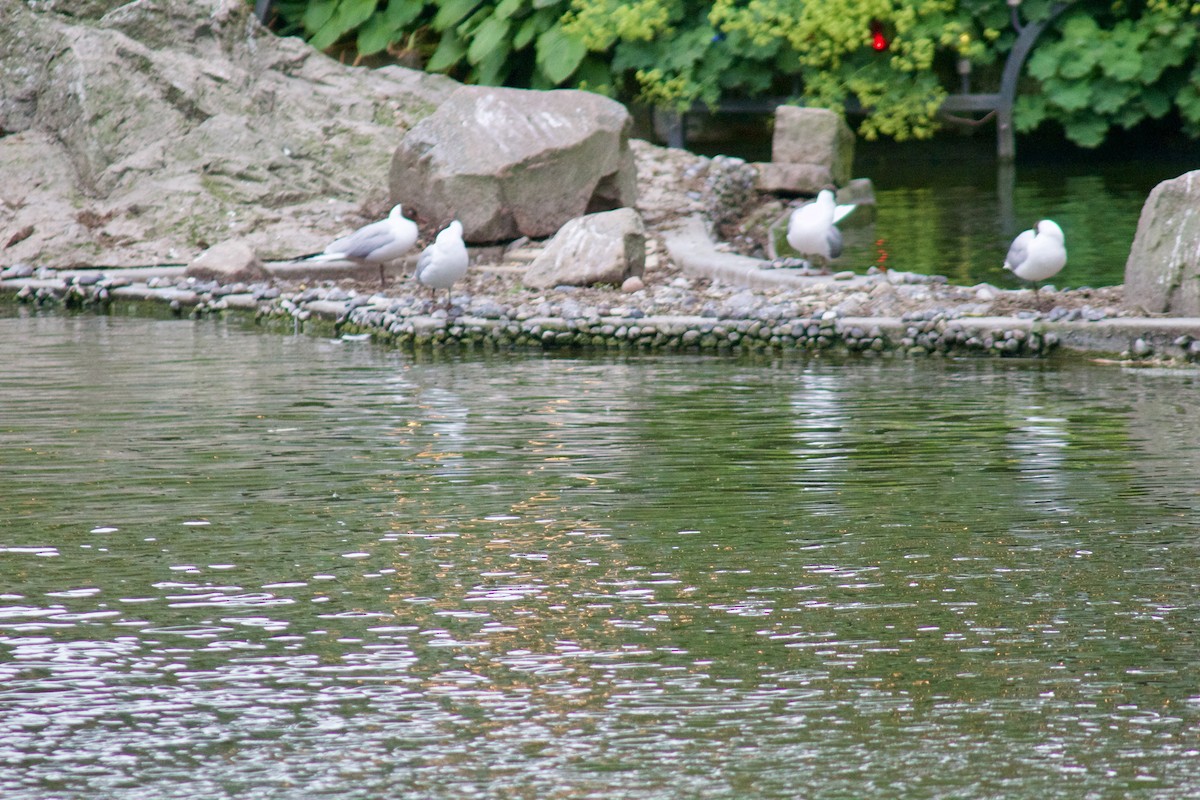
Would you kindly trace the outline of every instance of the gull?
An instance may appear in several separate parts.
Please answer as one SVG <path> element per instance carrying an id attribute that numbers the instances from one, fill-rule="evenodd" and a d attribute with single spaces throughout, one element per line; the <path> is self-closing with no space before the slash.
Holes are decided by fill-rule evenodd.
<path id="1" fill-rule="evenodd" d="M 819 260 L 823 270 L 830 261 L 839 257 L 842 251 L 842 235 L 835 223 L 854 210 L 855 205 L 837 205 L 832 191 L 823 188 L 818 194 L 817 198 L 795 209 L 789 217 L 786 239 L 791 247 L 810 261 Z"/>
<path id="2" fill-rule="evenodd" d="M 1019 278 L 1034 282 L 1047 280 L 1057 274 L 1065 265 L 1067 258 L 1063 230 L 1052 220 L 1040 220 L 1032 229 L 1024 231 L 1015 238 L 1009 250 L 1003 267 L 1012 272 Z"/>
<path id="3" fill-rule="evenodd" d="M 365 265 L 374 264 L 379 267 L 381 287 L 385 281 L 384 265 L 408 252 L 416 243 L 418 236 L 418 228 L 415 222 L 403 216 L 401 204 L 396 204 L 386 219 L 371 223 L 329 244 L 322 253 L 312 259 L 320 261 L 336 261 L 343 260 Z"/>
<path id="4" fill-rule="evenodd" d="M 455 220 L 437 234 L 434 242 L 424 249 L 418 259 L 415 276 L 420 283 L 433 289 L 447 289 L 447 309 L 450 304 L 450 291 L 453 284 L 466 275 L 468 267 L 468 252 L 462 237 L 463 229 L 461 221 Z"/>

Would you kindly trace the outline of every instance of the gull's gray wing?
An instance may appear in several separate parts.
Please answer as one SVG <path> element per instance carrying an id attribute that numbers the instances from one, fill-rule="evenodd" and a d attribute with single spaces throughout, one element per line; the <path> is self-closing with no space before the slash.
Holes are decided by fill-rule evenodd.
<path id="1" fill-rule="evenodd" d="M 835 226 L 831 225 L 827 232 L 826 237 L 829 249 L 830 259 L 836 259 L 841 255 L 843 248 L 843 238 L 839 229 Z"/>
<path id="2" fill-rule="evenodd" d="M 374 252 L 390 243 L 394 239 L 386 220 L 370 224 L 342 238 L 335 241 L 325 250 L 329 253 L 339 253 L 347 258 L 358 259 L 368 259 Z"/>
<path id="3" fill-rule="evenodd" d="M 1004 265 L 1007 269 L 1015 271 L 1027 258 L 1029 246 L 1035 235 L 1033 230 L 1026 230 L 1017 236 L 1013 241 L 1006 257 Z"/>

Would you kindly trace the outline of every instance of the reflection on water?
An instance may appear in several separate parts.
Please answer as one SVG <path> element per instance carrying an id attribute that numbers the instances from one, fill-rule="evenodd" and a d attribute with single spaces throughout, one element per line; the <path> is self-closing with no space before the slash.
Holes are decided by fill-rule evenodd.
<path id="1" fill-rule="evenodd" d="M 248 334 L 219 324 L 52 317 L 0 319 L 0 516 L 0 796 L 7 798 L 744 797 L 1182 797 L 1200 788 L 1197 604 L 1200 467 L 1190 414 L 1200 375 L 1013 362 L 743 362 L 685 357 L 602 360 L 538 357 L 422 360 L 357 344 Z"/>
<path id="2" fill-rule="evenodd" d="M 1153 153 L 1112 161 L 1077 154 L 1073 159 L 1021 162 L 1009 171 L 998 167 L 987 140 L 966 144 L 927 144 L 866 148 L 856 163 L 856 171 L 875 181 L 879 215 L 874 225 L 847 229 L 847 265 L 852 268 L 874 264 L 921 273 L 946 275 L 952 282 L 969 285 L 984 281 L 1007 288 L 1023 284 L 1001 268 L 1009 246 L 1016 234 L 1044 218 L 1055 219 L 1064 230 L 1069 254 L 1067 268 L 1050 282 L 1060 287 L 1107 286 L 1123 283 L 1125 267 L 1142 207 L 1153 186 L 1196 167 L 1194 161 L 1154 157 Z"/>

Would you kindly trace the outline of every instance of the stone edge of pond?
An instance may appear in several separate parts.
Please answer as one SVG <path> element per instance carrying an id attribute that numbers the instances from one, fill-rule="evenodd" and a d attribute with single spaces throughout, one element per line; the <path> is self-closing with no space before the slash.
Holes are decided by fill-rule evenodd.
<path id="1" fill-rule="evenodd" d="M 381 295 L 333 300 L 298 293 L 230 291 L 228 286 L 197 290 L 149 285 L 148 279 L 181 277 L 182 267 L 87 271 L 89 283 L 72 274 L 0 280 L 0 295 L 27 306 L 111 312 L 130 304 L 155 306 L 177 316 L 245 315 L 262 327 L 337 336 L 364 337 L 403 348 L 570 349 L 597 351 L 666 351 L 728 353 L 859 353 L 865 356 L 908 357 L 951 355 L 1045 357 L 1056 351 L 1139 362 L 1200 362 L 1200 318 L 1115 317 L 1092 321 L 1062 321 L 1004 316 L 949 316 L 942 312 L 915 312 L 902 317 L 845 316 L 829 310 L 815 317 L 771 320 L 719 318 L 687 315 L 601 316 L 574 319 L 540 316 L 518 318 L 409 313 L 391 298 Z"/>

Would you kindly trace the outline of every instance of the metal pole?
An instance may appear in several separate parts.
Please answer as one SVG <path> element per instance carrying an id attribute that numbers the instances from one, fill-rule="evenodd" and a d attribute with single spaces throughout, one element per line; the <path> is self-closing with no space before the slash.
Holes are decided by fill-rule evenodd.
<path id="1" fill-rule="evenodd" d="M 1015 142 L 1013 126 L 1013 108 L 1016 98 L 1018 81 L 1025 61 L 1036 40 L 1045 28 L 1069 7 L 1070 2 L 1057 2 L 1050 8 L 1046 18 L 1021 26 L 1017 25 L 1016 7 L 1012 5 L 1014 24 L 1019 32 L 1012 49 L 1007 57 L 1002 75 L 997 112 L 997 153 L 1000 160 L 1015 160 Z"/>

